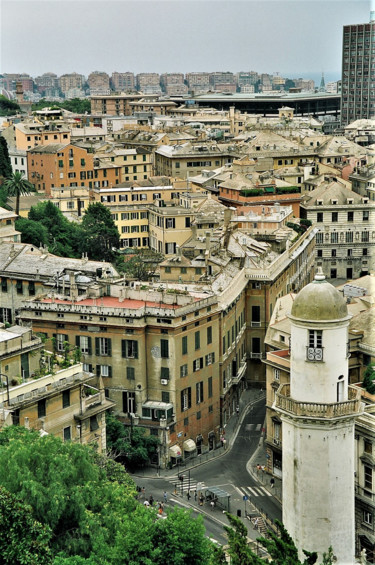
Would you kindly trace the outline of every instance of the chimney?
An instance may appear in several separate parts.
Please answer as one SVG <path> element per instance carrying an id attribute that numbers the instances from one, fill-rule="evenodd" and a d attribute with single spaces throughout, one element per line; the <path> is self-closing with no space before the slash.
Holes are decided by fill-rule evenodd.
<path id="1" fill-rule="evenodd" d="M 193 237 L 196 238 L 197 236 L 197 227 L 195 223 L 193 223 L 192 225 L 191 223 L 191 228 Z"/>
<path id="2" fill-rule="evenodd" d="M 224 210 L 224 226 L 227 228 L 230 222 L 232 215 L 232 213 L 231 209 L 227 208 L 229 209 Z"/>
<path id="3" fill-rule="evenodd" d="M 210 242 L 211 236 L 210 232 L 207 231 L 205 234 L 205 245 L 206 251 L 210 252 Z"/>

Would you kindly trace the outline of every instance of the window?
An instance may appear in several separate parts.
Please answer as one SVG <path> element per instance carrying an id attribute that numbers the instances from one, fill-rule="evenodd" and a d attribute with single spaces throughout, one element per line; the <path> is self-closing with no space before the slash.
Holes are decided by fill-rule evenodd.
<path id="1" fill-rule="evenodd" d="M 206 366 L 213 364 L 215 361 L 215 354 L 214 352 L 206 355 L 205 358 Z"/>
<path id="2" fill-rule="evenodd" d="M 369 232 L 367 231 L 365 231 L 361 233 L 361 242 L 369 242 Z"/>
<path id="3" fill-rule="evenodd" d="M 38 408 L 38 418 L 44 418 L 46 415 L 46 399 L 42 399 L 38 401 L 37 410 Z"/>
<path id="4" fill-rule="evenodd" d="M 160 379 L 161 378 L 163 380 L 169 380 L 170 376 L 170 372 L 168 367 L 161 367 Z"/>
<path id="5" fill-rule="evenodd" d="M 200 331 L 196 331 L 195 334 L 195 350 L 201 349 L 200 348 Z"/>
<path id="6" fill-rule="evenodd" d="M 35 294 L 35 283 L 33 281 L 29 281 L 28 286 L 28 291 L 30 296 L 36 295 Z"/>
<path id="7" fill-rule="evenodd" d="M 71 439 L 71 428 L 70 426 L 63 428 L 63 437 L 64 441 L 70 441 Z"/>
<path id="8" fill-rule="evenodd" d="M 171 402 L 170 401 L 170 394 L 171 393 L 167 392 L 162 391 L 161 398 L 162 402 L 167 403 Z"/>
<path id="9" fill-rule="evenodd" d="M 2 292 L 6 292 L 8 291 L 7 280 L 6 278 L 2 278 L 1 281 L 1 290 Z"/>
<path id="10" fill-rule="evenodd" d="M 363 216 L 362 220 L 364 221 L 368 221 L 369 219 L 369 211 L 363 211 Z"/>
<path id="11" fill-rule="evenodd" d="M 128 380 L 135 380 L 135 371 L 134 367 L 129 367 L 129 365 L 126 369 L 126 376 Z"/>
<path id="12" fill-rule="evenodd" d="M 68 335 L 64 334 L 54 334 L 53 336 L 56 340 L 56 350 L 59 352 L 63 352 L 64 350 L 64 342 L 68 342 Z"/>
<path id="13" fill-rule="evenodd" d="M 323 233 L 319 233 L 319 231 L 316 235 L 316 243 L 318 244 L 322 244 L 323 242 Z"/>
<path id="14" fill-rule="evenodd" d="M 207 344 L 211 344 L 212 342 L 212 326 L 208 326 L 207 329 Z"/>
<path id="15" fill-rule="evenodd" d="M 354 213 L 353 211 L 349 211 L 347 214 L 347 221 L 349 222 L 353 222 L 354 220 Z"/>
<path id="16" fill-rule="evenodd" d="M 365 489 L 366 489 L 372 490 L 372 482 L 373 484 L 372 477 L 372 468 L 368 466 L 364 466 L 364 485 Z"/>
<path id="17" fill-rule="evenodd" d="M 213 382 L 212 377 L 209 377 L 208 380 L 208 398 L 211 398 L 213 395 Z"/>
<path id="18" fill-rule="evenodd" d="M 90 355 L 92 355 L 92 350 L 91 337 L 85 336 L 76 336 L 76 346 L 80 349 L 82 353 Z"/>
<path id="19" fill-rule="evenodd" d="M 109 338 L 95 338 L 95 343 L 96 355 L 99 356 L 103 355 L 110 356 L 111 356 L 111 339 Z"/>
<path id="20" fill-rule="evenodd" d="M 363 511 L 363 522 L 368 525 L 372 526 L 373 522 L 373 515 L 371 512 L 367 511 Z"/>
<path id="21" fill-rule="evenodd" d="M 353 232 L 349 231 L 350 232 L 346 232 L 346 243 L 352 243 L 353 241 Z"/>
<path id="22" fill-rule="evenodd" d="M 17 280 L 16 284 L 16 288 L 17 294 L 23 294 L 23 284 L 22 280 Z"/>
<path id="23" fill-rule="evenodd" d="M 307 360 L 312 361 L 323 361 L 322 335 L 322 330 L 308 330 L 308 339 L 307 356 Z"/>
<path id="24" fill-rule="evenodd" d="M 136 409 L 135 392 L 125 391 L 123 393 L 123 404 L 122 411 L 127 414 L 130 413 L 136 413 Z"/>
<path id="25" fill-rule="evenodd" d="M 111 377 L 112 377 L 112 367 L 108 365 L 97 365 L 96 369 L 97 375 L 97 376 L 106 377 L 104 378 Z"/>
<path id="26" fill-rule="evenodd" d="M 196 415 L 196 419 L 199 420 L 201 419 L 201 411 L 197 411 Z"/>
<path id="27" fill-rule="evenodd" d="M 96 414 L 92 416 L 90 416 L 90 432 L 96 431 L 99 427 Z"/>
<path id="28" fill-rule="evenodd" d="M 161 338 L 160 343 L 161 357 L 164 358 L 169 358 L 169 341 Z"/>
<path id="29" fill-rule="evenodd" d="M 338 220 L 338 212 L 332 212 L 332 222 L 337 222 Z"/>
<path id="30" fill-rule="evenodd" d="M 372 454 L 372 443 L 366 440 L 364 440 L 364 452 L 370 454 Z"/>
<path id="31" fill-rule="evenodd" d="M 336 249 L 332 249 L 331 252 L 331 257 L 336 257 L 336 251 L 337 251 Z"/>
<path id="32" fill-rule="evenodd" d="M 331 235 L 331 243 L 338 243 L 338 232 L 332 232 Z"/>
<path id="33" fill-rule="evenodd" d="M 275 368 L 274 371 L 274 379 L 279 381 L 280 379 L 280 370 Z"/>
<path id="34" fill-rule="evenodd" d="M 65 408 L 69 407 L 70 405 L 70 390 L 64 390 L 62 396 L 62 407 Z"/>
<path id="35" fill-rule="evenodd" d="M 193 365 L 193 372 L 195 372 L 203 368 L 203 357 L 201 358 L 197 358 L 199 359 L 194 360 Z"/>
<path id="36" fill-rule="evenodd" d="M 180 377 L 182 378 L 187 376 L 188 374 L 188 366 L 189 365 L 185 364 L 181 366 L 180 367 Z"/>
<path id="37" fill-rule="evenodd" d="M 188 353 L 187 336 L 183 336 L 182 339 L 182 353 L 183 355 Z"/>
<path id="38" fill-rule="evenodd" d="M 225 353 L 226 349 L 226 343 L 225 336 L 223 336 L 222 341 L 222 346 L 223 354 Z"/>
<path id="39" fill-rule="evenodd" d="M 191 408 L 191 387 L 189 387 L 181 391 L 181 411 L 184 411 L 190 408 Z"/>
<path id="40" fill-rule="evenodd" d="M 323 222 L 323 212 L 318 212 L 317 215 L 317 222 Z"/>
<path id="41" fill-rule="evenodd" d="M 183 274 L 187 274 L 187 268 L 185 267 L 181 267 L 180 269 L 180 273 Z"/>
<path id="42" fill-rule="evenodd" d="M 138 359 L 138 342 L 135 340 L 122 340 L 122 357 L 127 358 L 133 358 Z"/>

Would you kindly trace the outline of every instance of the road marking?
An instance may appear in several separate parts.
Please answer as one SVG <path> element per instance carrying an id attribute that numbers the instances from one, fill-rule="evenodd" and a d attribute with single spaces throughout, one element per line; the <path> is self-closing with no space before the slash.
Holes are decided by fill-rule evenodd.
<path id="1" fill-rule="evenodd" d="M 178 504 L 186 508 L 190 508 L 191 507 L 185 504 L 179 500 L 173 498 L 169 498 L 170 502 L 175 502 L 173 503 Z"/>
<path id="2" fill-rule="evenodd" d="M 264 487 L 259 487 L 259 490 L 261 490 L 268 496 L 272 496 L 272 494 Z"/>
<path id="3" fill-rule="evenodd" d="M 241 489 L 236 487 L 237 486 L 234 486 L 235 490 L 239 493 L 241 497 L 245 495 L 243 494 L 247 494 L 247 493 L 242 491 Z"/>
<path id="4" fill-rule="evenodd" d="M 249 487 L 245 487 L 247 491 L 250 491 L 250 495 L 255 496 L 259 496 L 259 493 L 254 489 L 253 491 L 253 488 Z"/>

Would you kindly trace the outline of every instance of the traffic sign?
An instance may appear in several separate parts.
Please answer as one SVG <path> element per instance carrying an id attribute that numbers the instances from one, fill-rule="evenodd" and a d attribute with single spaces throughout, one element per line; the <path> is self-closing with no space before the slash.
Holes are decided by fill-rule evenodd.
<path id="1" fill-rule="evenodd" d="M 247 501 L 248 500 L 248 496 L 246 495 L 244 495 L 243 498 L 244 501 Z"/>

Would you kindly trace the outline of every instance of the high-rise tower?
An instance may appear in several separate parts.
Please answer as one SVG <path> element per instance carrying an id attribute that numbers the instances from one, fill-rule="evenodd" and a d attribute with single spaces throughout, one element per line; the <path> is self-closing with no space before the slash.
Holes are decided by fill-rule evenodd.
<path id="1" fill-rule="evenodd" d="M 375 114 L 375 14 L 375 0 L 371 0 L 370 23 L 349 25 L 343 27 L 342 76 L 341 121 L 343 126 L 358 119 L 365 118 L 373 118 Z"/>
<path id="2" fill-rule="evenodd" d="M 349 317 L 345 299 L 325 278 L 322 273 L 317 273 L 314 281 L 303 288 L 294 301 L 290 316 L 291 324 L 291 372 L 289 385 L 281 385 L 276 395 L 275 408 L 282 420 L 283 457 L 283 522 L 294 540 L 302 558 L 302 549 L 319 552 L 320 557 L 331 545 L 339 565 L 354 564 L 355 540 L 354 499 L 354 422 L 362 408 L 358 393 L 348 385 L 348 331 Z"/>

